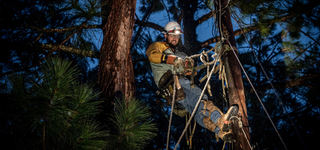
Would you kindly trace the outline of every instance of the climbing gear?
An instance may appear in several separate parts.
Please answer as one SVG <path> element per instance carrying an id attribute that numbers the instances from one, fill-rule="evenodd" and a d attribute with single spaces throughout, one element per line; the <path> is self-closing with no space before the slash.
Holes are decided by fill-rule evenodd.
<path id="1" fill-rule="evenodd" d="M 177 74 L 174 74 L 173 78 L 174 76 L 174 81 L 176 84 L 176 90 L 177 88 L 176 93 L 176 101 L 179 101 L 184 99 L 185 98 L 185 94 L 182 87 L 181 86 L 179 81 L 178 78 Z"/>
<path id="2" fill-rule="evenodd" d="M 204 103 L 204 107 L 202 113 L 204 113 L 205 116 L 207 111 L 208 112 L 208 116 L 206 116 L 203 118 L 203 122 L 207 129 L 211 130 L 209 131 L 214 131 L 218 126 L 220 129 L 220 130 L 218 135 L 215 136 L 221 138 L 223 141 L 228 142 L 232 140 L 232 130 L 229 128 L 232 126 L 229 126 L 230 122 L 229 122 L 232 116 L 236 116 L 238 112 L 238 107 L 235 105 L 230 107 L 226 114 L 223 114 L 220 109 L 213 104 L 212 101 L 206 100 L 208 101 L 201 101 Z M 215 112 L 213 111 L 218 111 L 221 115 L 221 116 L 217 121 L 217 123 L 213 122 L 210 118 L 212 112 Z M 218 141 L 218 138 L 217 139 Z"/>
<path id="3" fill-rule="evenodd" d="M 191 81 L 190 83 L 193 88 L 194 84 L 193 79 L 195 73 L 199 69 L 207 68 L 207 75 L 204 76 L 201 82 L 205 79 L 208 79 L 200 96 L 198 101 L 184 130 L 178 141 L 178 143 L 180 142 L 182 137 L 186 131 L 188 126 L 190 125 L 191 119 L 195 114 L 195 110 L 199 105 L 201 99 L 204 93 L 204 90 L 208 90 L 209 95 L 212 96 L 210 86 L 208 83 L 213 73 L 217 73 L 219 70 L 219 80 L 222 80 L 222 85 L 228 84 L 226 80 L 226 78 L 224 66 L 223 61 L 220 60 L 225 56 L 225 52 L 229 50 L 234 47 L 228 47 L 222 44 L 226 39 L 222 36 L 222 40 L 216 44 L 215 48 L 213 48 L 210 50 L 206 52 L 204 51 L 200 54 L 189 56 L 189 58 L 193 58 L 201 56 L 200 57 L 200 59 L 203 64 L 203 65 L 196 67 L 192 67 L 192 70 L 188 70 L 186 66 L 184 67 L 185 71 L 191 71 Z M 226 142 L 231 142 L 232 138 L 232 131 L 228 125 L 229 121 L 231 117 L 237 115 L 238 110 L 238 106 L 232 106 L 228 111 L 226 114 L 223 114 L 220 109 L 219 109 L 215 106 L 209 102 L 207 106 L 205 106 L 205 111 L 209 112 L 209 117 L 207 116 L 203 118 L 203 121 L 206 127 L 210 130 L 214 132 L 217 126 L 218 128 L 219 126 L 220 130 L 218 134 L 216 134 L 217 140 L 220 138 Z M 217 123 L 213 122 L 210 118 L 211 113 L 216 110 L 221 114 L 221 116 L 217 121 Z M 212 55 L 213 61 L 209 61 L 208 53 L 213 50 L 215 50 L 215 54 Z M 211 64 L 213 67 L 211 71 L 209 69 Z M 176 149 L 178 144 L 177 144 L 174 149 Z M 169 127 L 168 134 L 169 134 L 170 129 Z M 206 107 L 210 108 L 207 110 Z M 225 95 L 224 98 L 226 99 Z M 171 123 L 171 118 L 170 121 Z"/>
<path id="4" fill-rule="evenodd" d="M 189 114 L 189 112 L 181 107 L 182 106 L 176 105 L 175 105 L 173 110 L 173 114 L 174 113 L 179 116 L 182 117 L 187 116 L 185 115 Z"/>
<path id="5" fill-rule="evenodd" d="M 217 141 L 218 143 L 218 138 L 220 138 L 224 141 L 227 142 L 231 142 L 232 138 L 232 130 L 230 130 L 227 132 L 220 130 L 217 136 L 217 133 L 216 135 Z M 207 129 L 213 132 L 214 132 L 214 131 L 217 126 L 217 124 L 215 124 L 212 120 L 211 121 L 209 117 L 206 116 L 203 118 L 203 122 Z"/>
<path id="6" fill-rule="evenodd" d="M 161 33 L 166 34 L 183 34 L 183 33 L 180 26 L 177 22 L 173 21 L 169 22 L 168 22 L 164 28 L 164 31 Z"/>
<path id="7" fill-rule="evenodd" d="M 194 60 L 192 58 L 186 57 L 184 60 L 185 65 L 184 66 L 185 70 L 184 68 L 185 71 L 184 71 L 186 75 L 192 75 L 193 72 L 195 76 L 197 72 L 194 70 Z"/>
<path id="8" fill-rule="evenodd" d="M 191 131 L 191 124 L 189 127 L 189 134 L 190 134 L 188 139 L 187 133 L 185 134 L 187 139 L 187 145 L 189 145 L 189 149 L 192 149 L 192 142 L 196 126 L 196 123 L 197 125 L 195 118 L 194 121 L 193 129 Z M 191 115 L 190 114 L 185 116 L 186 118 L 186 125 L 188 121 L 188 117 L 189 119 Z"/>
<path id="9" fill-rule="evenodd" d="M 174 77 L 171 71 L 172 70 L 168 70 L 168 71 L 164 73 L 162 77 L 160 78 L 159 83 L 159 89 L 156 93 L 164 98 L 168 104 L 169 105 L 171 106 L 172 102 L 173 88 L 174 81 Z M 177 88 L 175 99 L 176 102 L 184 99 L 185 98 L 185 94 L 183 90 L 183 89 L 180 84 L 177 86 L 175 87 L 179 87 L 181 88 Z M 176 81 L 179 83 L 179 80 Z M 176 77 L 177 79 L 177 75 L 175 75 Z"/>
<path id="10" fill-rule="evenodd" d="M 181 67 L 179 66 L 184 66 L 184 62 L 182 58 L 178 57 L 176 57 L 173 62 L 173 65 L 177 68 Z"/>
<path id="11" fill-rule="evenodd" d="M 203 99 L 204 107 L 202 111 L 201 111 L 204 115 L 208 116 L 206 114 L 207 111 L 210 118 L 212 112 L 217 111 L 221 114 L 221 116 L 218 120 L 216 124 L 214 122 L 214 130 L 217 125 L 223 132 L 228 132 L 230 129 L 228 122 L 232 116 L 236 116 L 238 112 L 238 106 L 236 105 L 231 106 L 227 112 L 226 114 L 223 114 L 221 110 L 213 104 L 213 102 L 209 100 L 204 101 Z M 212 128 L 211 126 L 210 128 Z"/>
<path id="12" fill-rule="evenodd" d="M 198 107 L 200 103 L 200 99 L 201 100 L 204 93 L 204 90 L 208 87 L 209 83 L 210 80 L 207 80 L 204 86 L 204 89 L 199 97 L 199 98 L 195 106 L 195 108 L 192 113 L 190 118 L 191 118 L 195 115 L 196 111 L 196 110 Z M 205 64 L 208 64 L 207 68 L 208 68 L 210 64 L 211 66 L 213 63 L 213 67 L 209 74 L 207 76 L 208 79 L 210 79 L 216 66 L 217 62 L 221 61 L 220 60 L 220 54 L 219 52 L 218 57 L 216 57 L 212 62 L 208 63 Z M 181 140 L 183 135 L 184 135 L 186 131 L 188 126 L 190 125 L 191 119 L 189 119 L 188 124 L 187 122 L 186 126 L 183 131 L 182 134 L 179 139 L 176 145 L 175 146 L 174 150 L 176 150 Z M 200 56 L 198 53 L 197 55 L 189 56 L 190 58 L 194 58 Z M 168 144 L 168 139 L 167 141 L 167 146 Z M 168 133 L 169 135 L 169 130 Z"/>

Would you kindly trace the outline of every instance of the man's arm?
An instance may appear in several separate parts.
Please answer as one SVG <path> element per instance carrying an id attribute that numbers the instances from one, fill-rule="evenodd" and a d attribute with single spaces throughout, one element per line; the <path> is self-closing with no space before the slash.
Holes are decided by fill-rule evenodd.
<path id="1" fill-rule="evenodd" d="M 155 63 L 160 63 L 173 64 L 174 60 L 178 57 L 174 55 L 163 54 L 165 53 L 162 53 L 170 47 L 165 44 L 166 43 L 161 42 L 158 42 L 151 44 L 148 48 L 146 52 L 148 58 L 150 62 Z"/>

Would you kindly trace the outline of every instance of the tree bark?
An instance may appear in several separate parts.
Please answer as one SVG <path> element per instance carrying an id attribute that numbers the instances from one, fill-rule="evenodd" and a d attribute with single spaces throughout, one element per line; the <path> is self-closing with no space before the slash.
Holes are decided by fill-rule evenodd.
<path id="1" fill-rule="evenodd" d="M 235 121 L 232 128 L 234 136 L 234 148 L 237 150 L 239 149 L 244 150 L 249 150 L 250 148 L 246 138 L 247 137 L 249 142 L 250 140 L 249 129 L 249 125 L 247 115 L 247 111 L 245 97 L 243 84 L 242 79 L 241 70 L 238 62 L 234 53 L 231 48 L 231 51 L 227 51 L 225 56 L 224 63 L 226 66 L 226 72 L 228 83 L 228 95 L 230 106 L 236 103 L 239 107 L 238 117 L 240 117 L 243 124 L 243 128 L 246 135 L 246 137 L 245 136 L 243 133 L 241 128 L 239 128 L 238 121 Z M 225 13 L 221 16 L 221 24 L 225 26 L 225 28 L 229 34 L 229 40 L 231 45 L 235 47 L 236 47 L 236 43 L 233 31 L 233 28 L 231 20 L 230 15 L 229 9 L 224 9 Z M 221 3 L 224 4 L 228 4 L 227 0 L 222 0 Z M 224 45 L 229 45 L 229 41 L 225 41 Z M 236 50 L 236 55 L 238 55 L 238 53 Z M 223 33 L 226 31 L 220 31 Z M 222 26 L 221 29 L 223 29 L 224 30 Z M 223 8 L 224 6 L 220 7 Z"/>
<path id="2" fill-rule="evenodd" d="M 132 61 L 130 51 L 131 42 L 131 38 L 133 33 L 134 17 L 135 12 L 136 0 L 108 0 L 106 5 L 102 6 L 102 12 L 107 15 L 103 19 L 103 26 L 102 28 L 104 36 L 103 42 L 100 50 L 99 73 L 98 83 L 99 83 L 102 92 L 101 96 L 108 104 L 115 97 L 115 93 L 118 93 L 120 97 L 124 96 L 127 101 L 134 96 L 135 89 L 134 82 L 134 74 Z"/>

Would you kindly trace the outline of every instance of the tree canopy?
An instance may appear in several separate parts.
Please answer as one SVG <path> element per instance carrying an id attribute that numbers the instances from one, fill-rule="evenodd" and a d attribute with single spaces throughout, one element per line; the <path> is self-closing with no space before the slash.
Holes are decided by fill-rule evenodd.
<path id="1" fill-rule="evenodd" d="M 145 54 L 146 49 L 152 42 L 165 40 L 161 32 L 166 23 L 174 20 L 181 24 L 184 33 L 178 48 L 190 55 L 197 54 L 212 48 L 222 39 L 218 29 L 223 28 L 220 20 L 226 9 L 230 9 L 240 62 L 249 78 L 242 74 L 247 106 L 250 130 L 251 146 L 257 149 L 284 149 L 282 144 L 274 130 L 249 82 L 250 79 L 288 148 L 311 149 L 319 146 L 319 142 L 316 137 L 319 130 L 319 86 L 320 10 L 320 1 L 312 0 L 230 0 L 219 6 L 218 1 L 204 0 L 137 0 L 135 10 L 129 5 L 120 5 L 123 10 L 134 11 L 134 19 L 129 21 L 133 32 L 128 33 L 126 37 L 130 39 L 125 42 L 126 49 L 130 47 L 130 52 L 126 51 L 126 58 L 121 61 L 128 59 L 133 61 L 124 62 L 112 61 L 117 68 L 132 66 L 133 73 L 129 71 L 126 77 L 135 79 L 129 82 L 136 87 L 129 90 L 134 91 L 137 99 L 141 99 L 151 108 L 153 123 L 157 124 L 157 134 L 144 149 L 158 149 L 165 148 L 167 135 L 168 117 L 171 111 L 165 100 L 154 93 L 157 89 L 153 80 L 150 65 Z M 80 85 L 77 81 L 98 83 L 98 76 L 101 70 L 97 65 L 97 61 L 101 60 L 101 51 L 112 44 L 122 46 L 114 40 L 118 35 L 111 36 L 117 27 L 110 29 L 107 25 L 112 23 L 112 19 L 108 20 L 111 10 L 111 1 L 89 0 L 37 0 L 33 1 L 15 0 L 6 1 L 2 0 L 0 4 L 0 48 L 1 52 L 0 61 L 0 68 L 1 94 L 7 100 L 1 100 L 1 134 L 11 138 L 18 137 L 18 145 L 40 138 L 42 134 L 29 133 L 30 137 L 21 136 L 24 125 L 40 130 L 46 122 L 42 119 L 50 102 L 39 109 L 41 99 L 50 99 L 43 92 L 51 92 L 48 87 L 61 82 L 53 80 L 56 74 L 52 72 L 58 63 L 49 63 L 45 60 L 54 56 L 71 61 L 69 67 L 78 69 L 79 76 L 72 77 L 72 82 L 62 85 L 61 95 L 65 94 L 82 96 L 74 93 L 76 89 L 80 90 L 91 89 L 100 91 L 100 87 L 96 85 Z M 192 139 L 192 149 L 221 149 L 224 142 L 216 142 L 213 133 L 197 125 Z M 49 131 L 56 130 L 67 131 L 66 125 L 69 113 L 79 103 L 63 103 L 57 98 L 59 110 L 63 111 L 62 119 L 50 120 L 53 124 Z M 213 97 L 209 97 L 221 108 L 227 108 L 220 78 L 215 74 L 210 80 Z M 174 115 L 170 140 L 170 147 L 175 145 L 185 125 L 185 118 Z M 107 124 L 107 114 L 100 113 L 81 123 L 97 127 L 92 118 Z M 180 149 L 187 149 L 190 145 L 190 131 L 181 142 Z M 206 74 L 208 70 L 204 69 L 199 71 L 195 79 L 196 84 L 203 88 L 204 84 L 198 80 Z M 102 74 L 99 81 L 105 83 L 112 78 L 106 75 L 114 70 L 107 70 Z M 33 114 L 38 117 L 36 124 L 27 118 Z M 111 52 L 105 51 L 102 58 L 109 57 L 118 50 Z M 46 73 L 39 70 L 54 64 L 53 69 L 47 69 Z M 50 145 L 61 146 L 50 143 L 61 142 L 63 138 L 56 141 L 49 141 L 48 149 Z M 37 143 L 36 149 L 45 149 L 42 143 Z M 6 131 L 12 131 L 19 128 L 13 137 Z M 19 86 L 15 86 L 9 79 L 14 79 Z M 71 85 L 78 87 L 73 90 L 66 88 Z M 201 61 L 197 59 L 196 64 L 201 66 Z M 110 37 L 105 37 L 106 33 L 110 33 Z M 23 126 L 14 126 L 22 122 Z M 104 92 L 114 90 L 112 87 Z M 120 20 L 120 16 L 112 16 Z M 21 119 L 24 115 L 28 115 L 25 119 Z M 125 14 L 133 15 L 132 11 Z M 31 108 L 25 109 L 30 104 Z M 68 134 L 74 131 L 62 133 Z M 69 146 L 75 146 L 71 142 Z M 45 73 L 49 74 L 46 79 Z M 51 135 L 56 137 L 61 135 Z"/>

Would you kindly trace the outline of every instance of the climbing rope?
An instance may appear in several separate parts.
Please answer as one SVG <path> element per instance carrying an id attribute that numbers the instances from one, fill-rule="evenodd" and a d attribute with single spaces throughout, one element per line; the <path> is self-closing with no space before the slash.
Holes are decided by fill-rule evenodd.
<path id="1" fill-rule="evenodd" d="M 191 126 L 189 126 L 189 130 L 190 134 L 189 138 L 187 137 L 188 138 L 187 141 L 187 145 L 189 145 L 189 149 L 192 149 L 192 139 L 195 131 L 196 125 L 197 124 L 195 120 L 194 121 L 194 125 L 192 130 L 191 131 Z M 186 125 L 188 121 L 188 115 L 184 116 L 186 117 Z M 189 113 L 189 117 L 190 119 L 190 115 Z"/>
<path id="2" fill-rule="evenodd" d="M 283 144 L 286 150 L 287 148 L 279 133 L 274 124 L 266 109 L 263 104 L 255 89 L 252 84 L 250 79 L 249 78 L 242 65 L 238 57 L 237 56 L 236 52 L 236 48 L 232 46 L 228 38 L 229 35 L 225 33 L 222 33 L 221 26 L 221 16 L 222 18 L 221 10 L 222 12 L 221 5 L 221 0 L 219 0 L 219 22 L 218 26 L 220 30 L 220 36 L 222 40 L 222 41 L 227 40 L 229 45 L 229 49 L 231 48 L 233 53 L 242 69 L 246 76 L 255 93 L 259 100 L 262 106 L 271 122 L 280 139 Z M 243 132 L 248 143 L 250 147 L 251 150 L 252 148 L 248 139 L 246 136 L 242 127 L 242 123 L 240 119 L 239 122 L 239 126 L 241 125 L 242 132 Z M 223 30 L 225 31 L 227 31 L 228 30 Z M 229 5 L 229 0 L 228 3 Z M 226 36 L 228 37 L 225 37 Z"/>
<path id="3" fill-rule="evenodd" d="M 286 150 L 287 150 L 286 144 L 284 142 L 282 138 L 274 124 L 269 114 L 261 100 L 258 94 L 251 81 L 243 67 L 243 66 L 240 61 L 235 51 L 234 51 L 232 46 L 229 40 L 227 39 L 225 39 L 229 42 L 228 43 L 232 49 L 233 53 L 234 53 L 235 57 L 237 60 L 240 66 L 248 80 L 250 84 L 253 89 L 253 90 L 262 106 L 270 121 L 272 125 L 279 137 Z"/>
<path id="4" fill-rule="evenodd" d="M 220 58 L 220 57 L 218 57 L 211 62 L 211 63 L 206 63 L 209 64 L 214 64 L 214 65 L 208 76 L 207 75 L 208 80 L 207 80 L 203 90 L 202 90 L 201 94 L 193 111 L 183 131 L 174 149 L 175 150 L 176 150 L 177 147 L 181 140 L 187 129 L 190 124 L 191 120 L 195 114 L 198 107 L 205 91 L 205 90 L 207 87 L 210 80 L 209 80 L 211 77 L 215 69 L 216 65 Z M 219 54 L 217 55 L 219 56 Z M 220 52 L 221 54 L 221 51 Z"/>
<path id="5" fill-rule="evenodd" d="M 170 129 L 171 131 L 172 116 L 175 102 L 176 88 L 176 82 L 177 82 L 175 78 L 174 79 L 174 83 L 172 103 L 171 108 L 171 112 L 169 122 L 167 136 L 167 140 L 166 149 L 168 149 L 169 143 Z M 190 56 L 185 58 L 185 59 L 189 59 L 190 57 L 190 59 L 203 56 L 204 55 L 208 55 L 206 54 L 210 52 L 214 49 L 212 49 L 208 51 L 203 53 Z M 188 121 L 186 127 L 188 127 L 193 116 L 194 116 L 195 110 L 194 111 Z M 184 135 L 186 128 L 185 128 L 183 132 L 181 138 L 180 136 L 178 143 L 176 144 L 179 144 L 183 135 Z M 176 68 L 174 67 L 173 75 L 175 76 L 176 74 Z M 197 108 L 199 104 L 200 100 L 201 99 L 199 99 L 197 104 L 195 108 Z M 201 98 L 202 98 L 204 91 L 204 89 L 200 97 Z M 206 65 L 210 65 L 212 63 L 206 63 Z M 207 83 L 205 87 L 208 85 Z M 215 62 L 217 61 L 212 61 Z M 193 134 L 192 135 L 193 137 Z"/>
<path id="6" fill-rule="evenodd" d="M 175 102 L 176 88 L 176 78 L 174 78 L 174 81 L 173 94 L 171 109 L 171 113 L 170 116 L 168 129 L 167 138 L 166 150 L 168 150 L 169 142 L 170 131 L 171 129 L 172 116 Z M 177 75 L 176 74 L 176 67 L 174 67 L 173 76 Z"/>
<path id="7" fill-rule="evenodd" d="M 257 56 L 254 50 L 253 49 L 252 44 L 250 44 L 245 34 L 244 33 L 244 32 L 241 25 L 239 24 L 238 20 L 237 20 L 234 18 L 239 26 L 243 35 L 244 36 L 246 41 L 249 45 L 258 63 L 266 78 L 271 86 L 271 87 L 273 90 L 277 98 L 280 102 L 280 104 L 283 110 L 284 114 L 286 114 L 292 126 L 294 127 L 295 131 L 299 137 L 305 149 L 307 149 L 307 148 L 304 141 L 296 127 L 290 116 L 287 112 L 284 106 L 284 104 L 282 100 L 278 94 L 278 93 L 273 85 L 266 72 L 260 61 Z"/>
<path id="8" fill-rule="evenodd" d="M 222 54 L 226 51 L 221 50 L 222 48 L 222 42 L 220 42 L 216 44 L 215 49 L 216 53 L 211 57 L 215 59 L 214 60 L 210 62 L 209 61 L 208 53 L 212 51 L 214 49 L 210 49 L 210 50 L 206 52 L 204 51 L 200 54 L 193 55 L 185 58 L 186 59 L 198 57 L 200 57 L 201 62 L 205 65 L 201 65 L 207 67 L 207 75 L 202 78 L 201 80 L 207 79 L 206 83 L 203 89 L 195 107 L 188 121 L 187 122 L 182 134 L 181 135 L 174 149 L 175 150 L 180 142 L 187 129 L 188 128 L 193 117 L 199 105 L 205 91 L 207 89 L 211 96 L 210 84 L 209 86 L 210 79 L 213 73 L 216 73 L 219 69 L 219 79 L 223 79 L 222 82 L 223 88 L 225 88 L 224 85 L 226 80 L 225 69 L 222 63 L 221 61 L 220 63 L 221 58 Z M 173 111 L 171 111 L 171 115 L 170 115 L 168 131 L 167 136 L 167 143 L 166 147 L 168 150 L 170 132 L 172 120 L 172 115 Z M 171 109 L 172 110 L 173 110 L 175 101 L 176 87 L 176 79 L 174 80 L 173 99 Z M 195 125 L 192 132 L 190 136 L 190 144 L 195 130 Z M 211 71 L 209 70 L 209 66 L 213 64 L 214 65 Z M 220 61 L 218 69 L 216 69 L 217 63 L 218 61 L 219 63 Z M 174 66 L 174 75 L 176 75 L 176 69 Z M 226 101 L 226 95 L 225 97 L 224 95 L 225 99 Z M 190 146 L 191 148 L 191 143 Z"/>
<path id="9" fill-rule="evenodd" d="M 244 135 L 249 146 L 251 150 L 253 149 L 245 133 L 243 128 L 243 124 L 240 117 L 234 116 L 233 115 L 230 119 L 230 120 L 234 118 L 238 119 L 238 124 L 239 128 L 241 128 Z M 228 121 L 228 126 L 230 126 L 229 122 Z"/>

